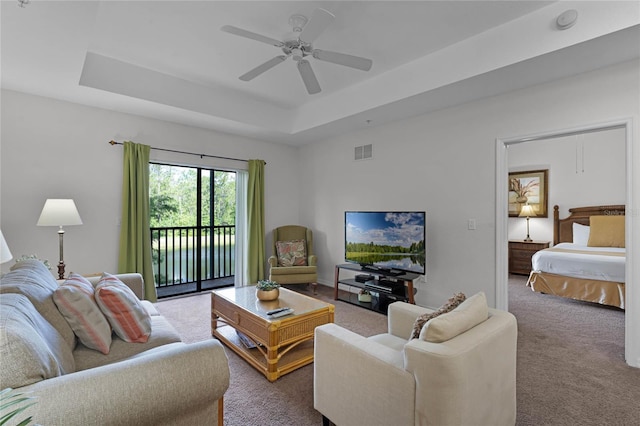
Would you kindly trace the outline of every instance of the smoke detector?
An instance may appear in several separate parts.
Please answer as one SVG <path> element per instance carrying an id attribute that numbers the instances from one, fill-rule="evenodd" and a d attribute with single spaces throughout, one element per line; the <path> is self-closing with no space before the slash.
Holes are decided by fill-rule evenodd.
<path id="1" fill-rule="evenodd" d="M 577 22 L 578 13 L 575 9 L 571 9 L 564 12 L 558 16 L 556 21 L 556 25 L 559 30 L 565 30 L 570 28 Z"/>

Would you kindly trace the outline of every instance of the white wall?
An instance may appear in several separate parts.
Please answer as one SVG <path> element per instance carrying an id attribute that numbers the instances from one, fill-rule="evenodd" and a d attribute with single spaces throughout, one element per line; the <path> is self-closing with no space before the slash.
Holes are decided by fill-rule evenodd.
<path id="1" fill-rule="evenodd" d="M 567 217 L 569 208 L 599 205 L 625 204 L 626 174 L 625 129 L 612 129 L 604 131 L 538 141 L 510 145 L 508 151 L 509 171 L 537 170 L 548 169 L 548 218 L 536 217 L 530 219 L 530 235 L 532 239 L 542 241 L 553 241 L 553 206 L 558 205 L 561 219 Z M 508 218 L 508 235 L 510 240 L 523 240 L 526 236 L 526 220 L 522 218 Z"/>
<path id="2" fill-rule="evenodd" d="M 15 258 L 27 254 L 35 254 L 55 265 L 58 260 L 58 238 L 55 228 L 35 226 L 46 198 L 74 198 L 84 225 L 65 228 L 65 260 L 67 272 L 89 273 L 107 271 L 116 272 L 117 264 L 121 196 L 123 147 L 108 145 L 109 140 L 129 140 L 158 147 L 244 159 L 265 159 L 265 186 L 266 230 L 287 223 L 299 223 L 298 178 L 299 172 L 298 149 L 196 128 L 9 91 L 2 90 L 0 162 L 0 226 Z M 246 163 L 225 161 L 151 151 L 151 160 L 212 166 L 228 169 L 247 169 Z M 1 266 L 4 273 L 12 265 L 12 261 Z"/>
<path id="3" fill-rule="evenodd" d="M 344 135 L 306 146 L 302 149 L 302 161 L 306 178 L 301 206 L 301 219 L 321 234 L 316 241 L 319 264 L 319 280 L 330 285 L 333 281 L 334 264 L 344 262 L 343 233 L 343 215 L 345 210 L 370 209 L 427 210 L 427 283 L 418 283 L 417 304 L 437 307 L 458 290 L 469 294 L 484 290 L 490 304 L 495 304 L 495 265 L 496 261 L 495 220 L 495 159 L 496 139 L 569 128 L 624 117 L 632 117 L 637 121 L 639 114 L 639 62 L 633 61 L 627 63 L 555 82 L 526 89 L 378 127 Z M 353 147 L 372 142 L 375 158 L 369 161 L 353 162 Z M 467 221 L 471 218 L 477 219 L 477 230 L 467 230 Z"/>

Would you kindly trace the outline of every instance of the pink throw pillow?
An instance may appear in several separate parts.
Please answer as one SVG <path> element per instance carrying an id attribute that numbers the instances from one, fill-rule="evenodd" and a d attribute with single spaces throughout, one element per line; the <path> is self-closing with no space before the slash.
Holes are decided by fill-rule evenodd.
<path id="1" fill-rule="evenodd" d="M 112 331 L 108 321 L 96 303 L 93 286 L 87 279 L 77 274 L 72 273 L 69 277 L 53 294 L 53 299 L 56 305 L 82 344 L 91 349 L 97 350 L 104 354 L 108 354 L 112 340 Z"/>
<path id="2" fill-rule="evenodd" d="M 108 320 L 115 333 L 122 339 L 127 342 L 136 343 L 146 343 L 151 332 L 151 319 L 149 314 L 132 290 L 116 277 L 105 272 L 96 287 L 95 295 L 98 305 Z"/>

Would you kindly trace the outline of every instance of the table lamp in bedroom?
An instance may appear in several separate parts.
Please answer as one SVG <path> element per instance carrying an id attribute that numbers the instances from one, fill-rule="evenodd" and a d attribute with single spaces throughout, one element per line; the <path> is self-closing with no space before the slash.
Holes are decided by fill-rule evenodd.
<path id="1" fill-rule="evenodd" d="M 527 231 L 527 235 L 525 239 L 524 240 L 525 242 L 529 242 L 534 241 L 530 238 L 529 231 L 529 221 L 530 217 L 535 216 L 536 216 L 532 206 L 528 204 L 524 204 L 526 205 L 523 205 L 520 212 L 519 217 L 526 217 Z"/>

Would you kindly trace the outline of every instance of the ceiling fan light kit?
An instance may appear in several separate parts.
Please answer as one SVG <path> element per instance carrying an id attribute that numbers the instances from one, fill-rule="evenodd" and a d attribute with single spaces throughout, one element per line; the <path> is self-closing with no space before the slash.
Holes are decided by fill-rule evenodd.
<path id="1" fill-rule="evenodd" d="M 309 61 L 305 58 L 307 57 L 364 71 L 369 71 L 372 66 L 372 60 L 343 53 L 314 49 L 312 44 L 328 27 L 336 16 L 323 9 L 317 7 L 309 20 L 303 15 L 295 14 L 290 17 L 289 22 L 293 29 L 294 36 L 290 39 L 281 41 L 233 26 L 227 25 L 223 26 L 221 30 L 228 33 L 258 41 L 280 48 L 284 54 L 277 56 L 247 72 L 239 77 L 241 81 L 249 81 L 255 78 L 291 57 L 297 64 L 298 70 L 309 94 L 315 94 L 320 92 L 321 88 Z"/>
<path id="2" fill-rule="evenodd" d="M 303 27 L 307 24 L 308 20 L 304 15 L 296 14 L 295 14 L 290 17 L 289 22 L 289 23 L 293 29 L 293 32 L 301 32 Z"/>

